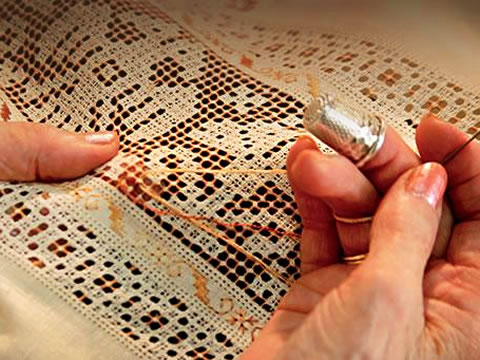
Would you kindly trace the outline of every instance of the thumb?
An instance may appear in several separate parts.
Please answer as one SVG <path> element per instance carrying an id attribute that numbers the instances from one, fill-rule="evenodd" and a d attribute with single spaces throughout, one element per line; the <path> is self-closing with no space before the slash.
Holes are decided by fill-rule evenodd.
<path id="1" fill-rule="evenodd" d="M 346 302 L 347 311 L 359 317 L 357 332 L 369 333 L 366 329 L 373 331 L 371 337 L 388 344 L 387 348 L 408 348 L 414 345 L 424 328 L 423 290 L 422 286 L 425 268 L 432 251 L 440 221 L 442 208 L 442 202 L 447 183 L 447 175 L 445 169 L 438 163 L 427 163 L 411 169 L 402 175 L 393 185 L 382 200 L 372 223 L 370 237 L 370 250 L 367 258 L 341 287 L 341 292 L 354 295 L 357 300 Z M 393 330 L 398 334 L 394 339 L 389 337 Z M 385 330 L 383 335 L 375 331 L 380 328 Z"/>
<path id="2" fill-rule="evenodd" d="M 371 244 L 369 257 L 364 265 L 366 269 L 385 269 L 390 274 L 395 274 L 396 278 L 401 278 L 403 275 L 421 284 L 426 263 L 431 253 L 438 228 L 441 211 L 441 205 L 447 182 L 447 175 L 445 169 L 437 163 L 427 163 L 412 169 L 400 177 L 384 198 L 377 211 L 371 229 Z"/>
<path id="3" fill-rule="evenodd" d="M 43 181 L 72 179 L 83 175 L 114 157 L 118 151 L 119 145 L 118 137 L 115 133 L 109 132 L 82 134 L 71 133 L 41 124 L 21 123 L 2 123 L 0 127 L 0 181 Z"/>
<path id="4" fill-rule="evenodd" d="M 447 175 L 445 169 L 438 163 L 427 163 L 405 172 L 394 184 L 381 202 L 373 220 L 370 237 L 370 251 L 367 258 L 344 284 L 344 288 L 357 296 L 358 301 L 351 302 L 349 309 L 365 321 L 359 321 L 360 331 L 362 326 L 365 334 L 366 324 L 382 324 L 378 327 L 371 326 L 373 337 L 386 344 L 387 352 L 395 348 L 413 348 L 424 328 L 423 290 L 422 286 L 426 264 L 431 254 L 439 226 L 442 208 L 443 198 L 447 184 Z M 392 330 L 398 334 L 394 339 L 388 337 Z M 376 327 L 386 330 L 383 335 L 376 332 Z"/>

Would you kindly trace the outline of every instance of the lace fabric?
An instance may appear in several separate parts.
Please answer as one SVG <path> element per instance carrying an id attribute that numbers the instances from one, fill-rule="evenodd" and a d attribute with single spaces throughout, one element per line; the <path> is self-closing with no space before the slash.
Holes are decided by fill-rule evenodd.
<path id="1" fill-rule="evenodd" d="M 301 222 L 286 175 L 285 161 L 289 148 L 304 131 L 302 124 L 303 109 L 313 94 L 331 87 L 345 94 L 352 102 L 384 117 L 411 144 L 417 122 L 427 112 L 433 112 L 471 134 L 477 129 L 480 113 L 478 96 L 425 63 L 413 59 L 388 43 L 343 30 L 298 29 L 271 24 L 263 26 L 248 15 L 268 3 L 256 0 L 185 4 L 171 1 L 51 1 L 43 0 L 32 3 L 5 0 L 0 11 L 0 112 L 2 121 L 35 121 L 74 131 L 116 130 L 120 134 L 121 150 L 115 159 L 81 179 L 63 184 L 0 184 L 0 256 L 5 264 L 5 291 L 17 285 L 18 306 L 45 305 L 31 308 L 32 317 L 58 311 L 58 318 L 43 318 L 44 327 L 30 325 L 46 340 L 61 329 L 70 328 L 61 336 L 68 337 L 62 358 L 106 358 L 166 359 L 170 358 L 235 359 L 261 329 L 298 274 Z M 52 358 L 45 347 L 60 351 L 59 343 L 37 341 L 21 354 L 32 359 Z M 26 346 L 17 340 L 25 336 L 11 325 L 3 329 L 12 359 Z M 86 353 L 68 354 L 68 345 L 85 348 Z M 17 321 L 30 328 L 27 316 Z M 92 343 L 104 343 L 104 351 Z"/>

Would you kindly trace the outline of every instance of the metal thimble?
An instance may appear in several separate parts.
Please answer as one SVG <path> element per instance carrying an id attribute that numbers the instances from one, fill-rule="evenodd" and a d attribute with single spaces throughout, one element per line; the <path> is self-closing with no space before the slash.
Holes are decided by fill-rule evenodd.
<path id="1" fill-rule="evenodd" d="M 304 114 L 304 125 L 307 130 L 324 143 L 339 153 L 347 157 L 357 165 L 357 167 L 361 167 L 374 156 L 383 144 L 385 136 L 386 126 L 384 121 L 379 117 L 349 104 L 344 100 L 332 95 L 322 95 L 313 99 L 311 103 L 306 107 Z"/>

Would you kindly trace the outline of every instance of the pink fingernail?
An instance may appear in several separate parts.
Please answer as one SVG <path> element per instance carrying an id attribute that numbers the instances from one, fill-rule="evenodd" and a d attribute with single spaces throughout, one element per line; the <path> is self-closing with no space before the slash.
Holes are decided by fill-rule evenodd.
<path id="1" fill-rule="evenodd" d="M 111 132 L 105 132 L 101 133 L 96 133 L 88 134 L 85 136 L 85 140 L 90 143 L 92 144 L 101 145 L 105 145 L 109 144 L 114 140 L 115 136 L 115 134 Z"/>
<path id="2" fill-rule="evenodd" d="M 307 141 L 312 143 L 315 144 L 315 141 L 308 135 L 302 135 L 298 137 L 298 141 Z"/>
<path id="3" fill-rule="evenodd" d="M 406 183 L 406 191 L 416 196 L 423 197 L 432 207 L 436 207 L 439 202 L 442 198 L 446 187 L 447 180 L 447 176 L 445 171 L 441 165 L 434 163 L 427 163 L 416 168 L 409 176 Z"/>
<path id="4" fill-rule="evenodd" d="M 306 146 L 307 146 L 313 149 L 316 149 L 317 147 L 316 143 L 310 136 L 306 135 L 303 135 L 297 138 L 297 144 L 303 142 L 305 147 Z"/>

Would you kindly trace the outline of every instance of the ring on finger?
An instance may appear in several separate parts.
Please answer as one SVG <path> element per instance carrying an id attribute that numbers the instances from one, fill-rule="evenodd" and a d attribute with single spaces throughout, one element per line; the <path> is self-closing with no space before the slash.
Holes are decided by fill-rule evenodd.
<path id="1" fill-rule="evenodd" d="M 342 258 L 342 262 L 349 265 L 357 265 L 362 263 L 366 258 L 368 254 L 369 253 L 366 253 L 357 255 L 349 256 L 343 256 Z"/>
<path id="2" fill-rule="evenodd" d="M 342 223 L 351 224 L 358 224 L 370 222 L 373 220 L 373 216 L 362 217 L 356 218 L 351 218 L 339 216 L 334 213 L 333 216 L 335 220 Z"/>

